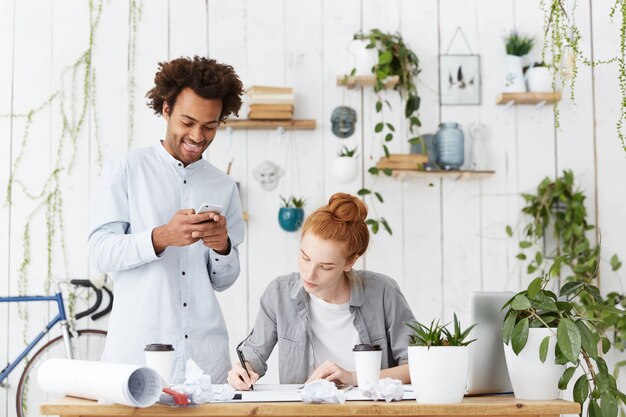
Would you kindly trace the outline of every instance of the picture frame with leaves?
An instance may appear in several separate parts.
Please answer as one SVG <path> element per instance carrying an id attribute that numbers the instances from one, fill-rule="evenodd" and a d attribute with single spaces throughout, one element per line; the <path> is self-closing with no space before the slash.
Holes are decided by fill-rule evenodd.
<path id="1" fill-rule="evenodd" d="M 439 57 L 440 105 L 481 105 L 481 78 L 480 55 L 472 54 L 446 54 Z"/>

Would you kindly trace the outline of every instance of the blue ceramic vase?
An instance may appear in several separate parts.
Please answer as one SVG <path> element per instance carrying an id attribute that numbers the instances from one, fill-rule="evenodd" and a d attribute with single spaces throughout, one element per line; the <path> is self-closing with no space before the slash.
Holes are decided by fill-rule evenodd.
<path id="1" fill-rule="evenodd" d="M 280 227 L 284 230 L 288 232 L 293 232 L 298 230 L 302 226 L 304 219 L 304 210 L 301 208 L 285 207 L 281 207 L 278 214 L 278 218 Z"/>
<path id="2" fill-rule="evenodd" d="M 459 127 L 459 123 L 441 123 L 439 129 L 435 135 L 435 146 L 437 157 L 437 164 L 445 170 L 459 170 L 464 162 L 464 136 L 462 131 Z"/>

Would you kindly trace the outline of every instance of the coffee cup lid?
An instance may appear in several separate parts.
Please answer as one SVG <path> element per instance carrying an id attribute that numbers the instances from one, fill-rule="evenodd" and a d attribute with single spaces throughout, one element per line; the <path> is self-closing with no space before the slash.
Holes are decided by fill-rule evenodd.
<path id="1" fill-rule="evenodd" d="M 379 351 L 381 350 L 380 345 L 376 344 L 358 344 L 354 346 L 353 351 Z"/>
<path id="2" fill-rule="evenodd" d="M 144 350 L 147 351 L 174 351 L 173 345 L 169 344 L 147 344 Z"/>

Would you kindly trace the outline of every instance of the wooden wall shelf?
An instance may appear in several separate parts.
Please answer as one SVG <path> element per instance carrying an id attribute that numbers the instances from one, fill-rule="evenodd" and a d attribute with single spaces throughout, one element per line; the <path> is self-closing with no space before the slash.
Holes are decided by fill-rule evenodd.
<path id="1" fill-rule="evenodd" d="M 243 129 L 258 130 L 262 130 L 282 128 L 286 130 L 314 130 L 316 127 L 316 120 L 314 119 L 275 120 L 261 120 L 239 119 L 231 119 L 233 120 L 228 120 L 220 125 L 220 129 L 225 129 L 229 128 L 241 130 Z"/>
<path id="2" fill-rule="evenodd" d="M 337 78 L 337 86 L 344 86 L 350 89 L 357 87 L 373 87 L 376 83 L 376 76 L 372 75 L 368 75 L 364 76 L 351 76 L 351 77 L 339 76 Z M 399 81 L 399 76 L 396 75 L 388 77 L 384 83 L 385 88 L 392 88 L 396 86 Z"/>
<path id="3" fill-rule="evenodd" d="M 411 179 L 436 176 L 450 178 L 457 180 L 472 179 L 481 178 L 496 173 L 492 170 L 477 171 L 471 170 L 393 170 L 393 178 L 402 181 Z"/>
<path id="4" fill-rule="evenodd" d="M 496 104 L 500 105 L 515 104 L 519 104 L 534 105 L 544 103 L 550 103 L 554 101 L 561 101 L 561 92 L 527 92 L 525 93 L 502 93 L 497 96 Z"/>

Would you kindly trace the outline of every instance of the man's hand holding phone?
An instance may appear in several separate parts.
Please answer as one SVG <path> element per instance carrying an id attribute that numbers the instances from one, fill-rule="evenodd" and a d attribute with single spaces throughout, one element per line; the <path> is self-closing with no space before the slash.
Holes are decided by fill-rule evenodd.
<path id="1" fill-rule="evenodd" d="M 222 210 L 222 206 L 214 204 L 204 203 L 197 212 L 193 209 L 187 209 L 179 210 L 167 224 L 158 227 L 152 230 L 152 240 L 155 251 L 158 254 L 164 251 L 167 246 L 175 246 L 180 247 L 189 245 L 201 240 L 205 246 L 211 248 L 219 254 L 225 255 L 230 252 L 230 243 L 228 235 L 226 218 L 220 214 Z"/>
<path id="2" fill-rule="evenodd" d="M 212 249 L 219 254 L 225 255 L 230 252 L 230 242 L 228 238 L 227 223 L 226 218 L 221 215 L 222 209 L 222 205 L 207 203 L 203 203 L 198 210 L 196 215 L 197 219 L 196 228 L 192 233 L 192 238 L 197 238 L 202 240 L 204 245 Z"/>

